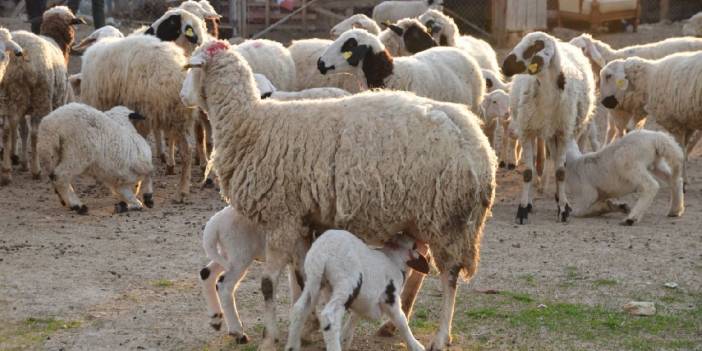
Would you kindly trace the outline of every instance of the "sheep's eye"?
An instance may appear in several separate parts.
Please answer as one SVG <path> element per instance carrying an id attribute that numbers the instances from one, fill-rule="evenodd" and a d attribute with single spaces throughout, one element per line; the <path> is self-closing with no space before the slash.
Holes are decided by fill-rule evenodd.
<path id="1" fill-rule="evenodd" d="M 344 43 L 341 49 L 342 54 L 344 52 L 346 52 L 351 51 L 358 46 L 358 43 L 356 39 L 354 38 L 350 38 Z"/>
<path id="2" fill-rule="evenodd" d="M 605 77 L 606 80 L 609 80 L 611 78 L 611 74 L 606 74 Z"/>

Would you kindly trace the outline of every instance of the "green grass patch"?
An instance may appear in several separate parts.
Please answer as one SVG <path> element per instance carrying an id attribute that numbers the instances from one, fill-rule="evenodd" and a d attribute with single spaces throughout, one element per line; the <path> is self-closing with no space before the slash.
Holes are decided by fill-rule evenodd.
<path id="1" fill-rule="evenodd" d="M 619 283 L 615 280 L 611 279 L 598 279 L 594 281 L 593 280 L 593 285 L 597 287 L 612 286 L 616 285 Z"/>
<path id="2" fill-rule="evenodd" d="M 522 280 L 529 286 L 536 286 L 536 279 L 534 275 L 532 274 L 522 274 L 524 275 L 520 275 L 518 278 Z"/>
<path id="3" fill-rule="evenodd" d="M 515 300 L 524 303 L 530 303 L 534 301 L 534 300 L 530 295 L 526 293 L 522 293 L 506 291 L 503 291 L 499 294 L 505 296 L 510 297 Z"/>
<path id="4" fill-rule="evenodd" d="M 414 312 L 410 321 L 410 326 L 412 330 L 416 330 L 422 333 L 428 333 L 432 332 L 437 329 L 437 325 L 435 322 L 429 321 L 429 314 L 427 309 L 423 308 L 418 308 Z"/>
<path id="5" fill-rule="evenodd" d="M 151 284 L 152 286 L 160 288 L 167 288 L 172 287 L 174 286 L 174 282 L 172 280 L 166 279 L 157 279 L 159 280 L 152 281 Z"/>
<path id="6" fill-rule="evenodd" d="M 81 326 L 81 321 L 74 320 L 69 321 L 53 318 L 37 318 L 31 317 L 18 323 L 3 323 L 3 327 L 0 330 L 0 349 L 5 350 L 22 350 L 39 346 L 48 337 L 61 330 L 65 330 L 77 328 Z"/>

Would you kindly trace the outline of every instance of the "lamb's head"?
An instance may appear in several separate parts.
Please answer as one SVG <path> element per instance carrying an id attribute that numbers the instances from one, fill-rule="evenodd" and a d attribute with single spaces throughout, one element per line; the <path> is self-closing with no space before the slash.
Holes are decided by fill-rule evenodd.
<path id="1" fill-rule="evenodd" d="M 367 81 L 368 88 L 379 88 L 383 87 L 385 78 L 392 74 L 393 68 L 393 59 L 384 46 L 377 37 L 362 29 L 354 29 L 344 33 L 326 49 L 318 61 L 318 68 L 321 74 L 327 74 L 328 72 L 341 73 L 352 73 L 357 72 L 362 69 Z"/>
<path id="2" fill-rule="evenodd" d="M 442 46 L 456 46 L 455 39 L 459 34 L 458 28 L 453 19 L 439 11 L 431 9 L 423 13 L 418 20 L 426 26 L 429 34 Z"/>
<path id="3" fill-rule="evenodd" d="M 574 46 L 578 47 L 583 53 L 587 57 L 601 68 L 607 65 L 605 61 L 596 45 L 594 44 L 594 40 L 590 34 L 585 33 L 581 35 L 572 39 L 569 43 Z"/>
<path id="4" fill-rule="evenodd" d="M 619 59 L 611 62 L 604 67 L 600 73 L 600 94 L 602 98 L 602 105 L 610 109 L 616 108 L 620 101 L 623 101 L 628 91 L 632 88 L 630 82 L 631 77 L 629 73 L 632 68 L 643 61 L 637 58 L 632 58 L 625 60 Z"/>
<path id="5" fill-rule="evenodd" d="M 108 117 L 114 121 L 125 127 L 129 127 L 134 128 L 137 124 L 142 122 L 146 120 L 144 116 L 124 106 L 116 106 L 111 109 L 104 112 Z M 133 130 L 136 132 L 136 129 Z"/>
<path id="6" fill-rule="evenodd" d="M 73 51 L 83 51 L 95 43 L 105 38 L 123 38 L 124 36 L 120 30 L 110 25 L 108 25 L 98 29 L 94 31 L 88 36 L 84 38 L 81 42 L 73 47 Z"/>
<path id="7" fill-rule="evenodd" d="M 409 56 L 422 51 L 438 46 L 436 42 L 429 33 L 424 25 L 416 19 L 403 19 L 395 24 L 387 23 L 383 24 L 387 29 L 382 32 L 379 37 L 381 41 L 385 46 L 389 53 L 394 56 Z"/>
<path id="8" fill-rule="evenodd" d="M 426 257 L 417 250 L 417 244 L 415 239 L 405 235 L 398 235 L 384 244 L 382 250 L 389 258 L 398 264 L 403 271 L 407 267 L 411 268 L 421 273 L 428 274 L 430 269 L 429 263 Z"/>
<path id="9" fill-rule="evenodd" d="M 196 50 L 190 58 L 189 63 L 183 68 L 188 70 L 180 94 L 181 100 L 186 107 L 199 107 L 206 111 L 208 110 L 207 107 L 205 91 L 206 69 L 211 62 L 213 57 L 230 50 L 230 46 L 226 41 L 214 40 L 203 45 Z"/>
<path id="10" fill-rule="evenodd" d="M 349 30 L 357 28 L 364 29 L 371 33 L 376 35 L 380 34 L 380 29 L 376 23 L 372 19 L 367 16 L 363 14 L 356 14 L 351 16 L 340 22 L 336 25 L 330 30 L 330 36 L 333 40 L 338 38 L 340 35 Z"/>
<path id="11" fill-rule="evenodd" d="M 531 75 L 536 75 L 548 68 L 556 58 L 556 39 L 548 34 L 541 32 L 532 32 L 524 37 L 512 50 L 503 62 L 502 69 L 503 73 L 509 77 L 526 72 Z"/>
<path id="12" fill-rule="evenodd" d="M 23 49 L 14 41 L 13 41 L 11 33 L 5 28 L 0 28 L 0 61 L 4 62 L 6 59 L 5 53 L 12 53 L 18 57 L 23 56 Z"/>
<path id="13" fill-rule="evenodd" d="M 486 95 L 481 104 L 481 116 L 486 124 L 486 125 L 491 123 L 497 119 L 508 119 L 510 114 L 510 95 L 503 90 L 497 89 Z"/>
<path id="14" fill-rule="evenodd" d="M 165 14 L 150 25 L 145 34 L 150 35 L 154 35 L 163 41 L 174 41 L 178 45 L 184 48 L 188 53 L 194 51 L 191 49 L 203 43 L 206 33 L 204 21 L 197 15 L 183 9 L 177 8 L 168 10 Z"/>

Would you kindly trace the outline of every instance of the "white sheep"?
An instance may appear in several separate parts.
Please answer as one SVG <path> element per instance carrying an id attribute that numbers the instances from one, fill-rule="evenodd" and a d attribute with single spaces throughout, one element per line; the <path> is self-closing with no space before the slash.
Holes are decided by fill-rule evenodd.
<path id="1" fill-rule="evenodd" d="M 443 0 L 416 0 L 412 1 L 384 1 L 373 8 L 372 19 L 378 23 L 393 22 L 393 23 L 405 18 L 412 18 L 417 17 L 429 9 L 433 9 L 442 10 L 443 6 Z"/>
<path id="2" fill-rule="evenodd" d="M 572 139 L 577 140 L 588 124 L 595 104 L 595 85 L 590 62 L 578 48 L 542 32 L 534 32 L 525 36 L 510 53 L 504 61 L 502 72 L 508 76 L 518 75 L 513 79 L 511 94 L 512 116 L 522 149 L 522 158 L 527 167 L 523 174 L 524 184 L 517 213 L 517 224 L 527 224 L 528 214 L 533 206 L 532 181 L 534 166 L 534 146 L 536 138 L 542 138 L 545 142 L 554 164 L 557 184 L 556 197 L 558 204 L 558 221 L 567 221 L 571 210 L 565 191 L 565 159 L 567 142 Z"/>
<path id="3" fill-rule="evenodd" d="M 659 188 L 658 178 L 665 180 L 671 187 L 671 201 L 668 217 L 680 217 L 684 211 L 682 168 L 683 162 L 683 152 L 671 136 L 662 132 L 642 130 L 630 133 L 599 151 L 583 155 L 574 141 L 569 141 L 566 166 L 567 178 L 566 186 L 572 195 L 575 216 L 595 216 L 610 212 L 623 212 L 627 214 L 626 219 L 622 221 L 622 225 L 632 225 L 641 220 L 645 212 L 651 204 Z M 616 202 L 611 200 L 635 192 L 642 193 L 631 210 L 626 204 Z"/>
<path id="4" fill-rule="evenodd" d="M 394 24 L 382 24 L 387 28 L 378 35 L 380 40 L 388 51 L 390 55 L 394 57 L 399 56 L 410 56 L 439 45 L 427 31 L 426 27 L 416 19 L 403 19 Z"/>
<path id="5" fill-rule="evenodd" d="M 83 55 L 81 71 L 81 101 L 103 111 L 118 105 L 122 105 L 139 112 L 147 118 L 146 123 L 140 123 L 139 130 L 145 137 L 152 129 L 155 133 L 161 130 L 165 132 L 170 143 L 177 144 L 181 157 L 182 168 L 176 201 L 182 202 L 186 200 L 190 190 L 192 155 L 192 147 L 188 137 L 193 123 L 191 110 L 184 107 L 180 101 L 179 89 L 186 76 L 181 67 L 187 62 L 183 50 L 174 43 L 161 41 L 156 37 L 145 35 L 136 35 L 123 38 L 106 38 L 91 46 Z M 175 156 L 172 152 L 176 147 L 170 147 L 171 152 L 166 159 L 167 165 L 167 174 L 175 174 Z M 156 145 L 159 153 L 161 149 L 157 141 Z"/>
<path id="6" fill-rule="evenodd" d="M 206 24 L 199 14 L 192 13 L 182 8 L 172 8 L 149 26 L 143 34 L 155 36 L 161 40 L 175 43 L 184 50 L 186 55 L 189 55 L 208 38 Z"/>
<path id="7" fill-rule="evenodd" d="M 683 149 L 685 164 L 683 168 L 684 182 L 688 183 L 686 167 L 688 147 L 691 143 L 695 131 L 702 129 L 702 91 L 699 87 L 699 82 L 702 75 L 702 52 L 693 52 L 670 55 L 658 60 L 647 60 L 636 57 L 623 60 L 612 61 L 603 68 L 600 74 L 600 88 L 603 106 L 610 109 L 616 108 L 621 100 L 630 99 L 641 104 L 636 108 L 642 108 L 660 125 L 674 136 Z"/>
<path id="8" fill-rule="evenodd" d="M 691 17 L 687 22 L 683 25 L 682 34 L 686 36 L 691 36 L 702 37 L 702 12 L 699 12 Z"/>
<path id="9" fill-rule="evenodd" d="M 136 196 L 143 184 L 144 206 L 153 207 L 153 196 L 151 151 L 147 141 L 138 134 L 131 121 L 141 121 L 144 117 L 122 106 L 117 106 L 104 113 L 84 104 L 70 103 L 55 110 L 43 119 L 39 127 L 39 143 L 37 148 L 42 167 L 49 176 L 62 204 L 81 214 L 87 214 L 88 209 L 80 200 L 75 193 L 71 183 L 74 177 L 83 174 L 90 175 L 108 187 L 121 201 L 115 205 L 115 212 L 119 213 L 131 210 L 141 210 L 143 206 Z"/>
<path id="10" fill-rule="evenodd" d="M 3 126 L 3 137 L 4 147 L 0 185 L 5 185 L 11 182 L 12 153 L 18 126 L 22 142 L 20 156 L 22 167 L 30 170 L 35 179 L 40 178 L 40 169 L 36 150 L 38 125 L 41 119 L 53 110 L 66 102 L 69 95 L 67 83 L 67 70 L 68 56 L 75 34 L 74 25 L 85 22 L 78 18 L 65 6 L 58 6 L 44 12 L 43 16 L 40 36 L 24 31 L 12 32 L 12 40 L 23 48 L 23 57 L 13 57 L 7 65 L 0 87 L 0 116 L 5 119 Z M 29 114 L 29 128 L 24 119 Z"/>
<path id="11" fill-rule="evenodd" d="M 222 16 L 218 14 L 208 0 L 192 1 L 194 0 L 188 0 L 183 2 L 179 6 L 179 8 L 186 10 L 198 16 L 205 22 L 207 31 L 212 38 L 217 39 L 219 35 L 219 31 L 220 21 Z"/>
<path id="12" fill-rule="evenodd" d="M 380 35 L 381 29 L 376 22 L 364 14 L 354 14 L 335 25 L 330 31 L 330 37 L 334 39 L 338 38 L 341 34 L 349 30 L 357 28 L 362 28 L 373 34 Z"/>
<path id="13" fill-rule="evenodd" d="M 293 41 L 288 48 L 295 65 L 295 85 L 293 90 L 296 91 L 313 88 L 334 87 L 342 89 L 351 93 L 356 93 L 365 89 L 365 84 L 352 74 L 334 74 L 322 75 L 318 69 L 318 60 L 324 52 L 334 41 L 323 39 L 305 39 Z"/>
<path id="14" fill-rule="evenodd" d="M 217 41 L 203 45 L 190 60 L 187 83 L 182 86 L 183 101 L 187 106 L 206 105 L 213 125 L 215 148 L 214 167 L 221 181 L 221 194 L 236 211 L 263 227 L 266 233 L 266 258 L 261 287 L 265 302 L 264 317 L 266 333 L 260 349 L 273 350 L 278 335 L 274 299 L 279 273 L 289 263 L 301 268 L 302 260 L 300 245 L 310 241 L 310 229 L 348 228 L 369 244 L 387 242 L 400 231 L 429 246 L 442 279 L 444 298 L 439 329 L 432 345 L 433 349 L 444 349 L 448 346 L 458 276 L 471 277 L 477 268 L 480 234 L 494 198 L 496 160 L 477 118 L 463 105 L 439 102 L 402 92 L 368 92 L 337 99 L 305 100 L 291 102 L 260 99 L 250 67 L 226 42 Z"/>
<path id="15" fill-rule="evenodd" d="M 318 68 L 322 74 L 350 72 L 359 77 L 363 77 L 369 89 L 382 88 L 410 91 L 420 96 L 427 97 L 435 100 L 465 104 L 477 113 L 485 91 L 485 82 L 476 61 L 460 50 L 453 48 L 435 47 L 412 56 L 392 58 L 377 37 L 361 29 L 354 29 L 345 33 L 329 46 L 320 59 Z"/>
<path id="16" fill-rule="evenodd" d="M 424 24 L 429 32 L 440 45 L 459 48 L 465 51 L 472 57 L 476 59 L 481 68 L 488 69 L 498 73 L 500 72 L 500 67 L 498 62 L 496 53 L 489 43 L 483 40 L 475 38 L 471 36 L 461 36 L 458 28 L 453 19 L 439 11 L 435 10 L 428 10 L 419 17 L 419 21 Z"/>
<path id="17" fill-rule="evenodd" d="M 289 334 L 285 351 L 299 351 L 301 347 L 301 335 L 305 321 L 316 306 L 320 297 L 327 302 L 319 314 L 320 322 L 327 350 L 342 351 L 342 334 L 344 349 L 350 349 L 358 317 L 377 320 L 384 316 L 389 318 L 398 329 L 408 349 L 412 351 L 424 351 L 424 347 L 413 336 L 401 307 L 400 295 L 407 272 L 411 268 L 425 274 L 429 274 L 429 265 L 425 257 L 416 251 L 417 245 L 413 239 L 405 236 L 394 238 L 380 249 L 371 249 L 361 240 L 349 232 L 341 230 L 327 230 L 312 245 L 306 255 L 304 264 L 305 280 L 304 288 L 291 313 Z M 346 309 L 351 312 L 348 320 L 342 329 L 342 320 Z"/>
<path id="18" fill-rule="evenodd" d="M 296 81 L 296 65 L 290 51 L 281 44 L 272 40 L 260 39 L 255 40 L 248 40 L 240 44 L 235 46 L 235 50 L 246 59 L 253 71 L 256 73 L 265 75 L 274 85 L 276 88 L 287 91 L 294 91 Z"/>
<path id="19" fill-rule="evenodd" d="M 23 56 L 23 51 L 20 45 L 13 40 L 10 32 L 5 28 L 0 27 L 0 81 L 2 81 L 6 68 L 10 61 L 9 53 L 17 57 Z M 0 133 L 0 154 L 4 154 L 4 142 L 2 142 L 2 133 Z M 18 162 L 18 157 L 12 153 L 10 149 L 11 158 Z M 0 116 L 0 123 L 2 123 L 4 130 L 4 124 L 6 123 L 3 116 Z M 16 140 L 10 142 L 11 147 L 15 147 Z M 14 134 L 16 138 L 16 133 L 11 133 L 10 138 Z"/>
<path id="20" fill-rule="evenodd" d="M 78 51 L 83 51 L 98 41 L 105 38 L 123 38 L 124 36 L 120 30 L 110 25 L 105 26 L 97 29 L 78 43 L 77 45 L 73 46 L 73 50 Z"/>
<path id="21" fill-rule="evenodd" d="M 519 159 L 518 154 L 517 135 L 511 126 L 510 103 L 510 95 L 503 90 L 497 89 L 487 94 L 481 105 L 481 117 L 483 117 L 485 131 L 494 149 L 498 150 L 499 168 L 515 169 Z M 498 124 L 500 127 L 501 145 L 497 146 L 495 144 L 497 128 Z"/>

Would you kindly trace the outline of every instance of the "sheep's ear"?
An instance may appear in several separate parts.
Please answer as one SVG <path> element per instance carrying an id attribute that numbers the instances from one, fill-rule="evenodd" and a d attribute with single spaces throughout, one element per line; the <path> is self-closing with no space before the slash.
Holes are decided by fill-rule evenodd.
<path id="1" fill-rule="evenodd" d="M 354 48 L 350 51 L 350 55 L 346 59 L 349 64 L 354 67 L 358 66 L 361 61 L 365 58 L 368 52 L 371 48 L 366 45 L 359 45 Z M 349 54 L 345 54 L 346 57 Z"/>
<path id="2" fill-rule="evenodd" d="M 140 121 L 145 120 L 145 117 L 142 115 L 136 112 L 133 112 L 129 114 L 128 117 L 131 121 Z"/>
<path id="3" fill-rule="evenodd" d="M 592 60 L 600 66 L 601 69 L 603 67 L 607 64 L 599 51 L 593 43 L 592 41 L 588 41 L 587 45 L 587 49 Z"/>
<path id="4" fill-rule="evenodd" d="M 154 28 L 150 26 L 144 33 L 146 35 L 155 35 Z"/>
<path id="5" fill-rule="evenodd" d="M 194 30 L 192 26 L 190 25 L 186 25 L 184 34 L 188 41 L 194 44 L 197 44 L 198 40 L 198 36 L 194 33 Z"/>
<path id="6" fill-rule="evenodd" d="M 182 23 L 180 15 L 172 15 L 160 23 L 156 29 L 155 33 L 158 38 L 163 41 L 176 41 L 181 34 L 181 23 Z"/>
<path id="7" fill-rule="evenodd" d="M 404 29 L 388 21 L 381 23 L 381 25 L 389 29 L 399 36 L 402 36 L 404 32 Z"/>
<path id="8" fill-rule="evenodd" d="M 403 38 L 405 46 L 410 53 L 414 54 L 428 49 L 434 47 L 438 45 L 431 35 L 423 30 L 418 25 L 411 25 L 405 32 Z"/>
<path id="9" fill-rule="evenodd" d="M 428 274 L 430 269 L 428 261 L 425 256 L 422 255 L 415 251 L 412 253 L 415 253 L 417 257 L 411 259 L 406 262 L 407 266 L 419 272 L 424 274 Z"/>
<path id="10" fill-rule="evenodd" d="M 72 25 L 87 24 L 87 22 L 82 18 L 81 18 L 75 17 L 77 18 L 73 18 L 70 23 Z"/>

